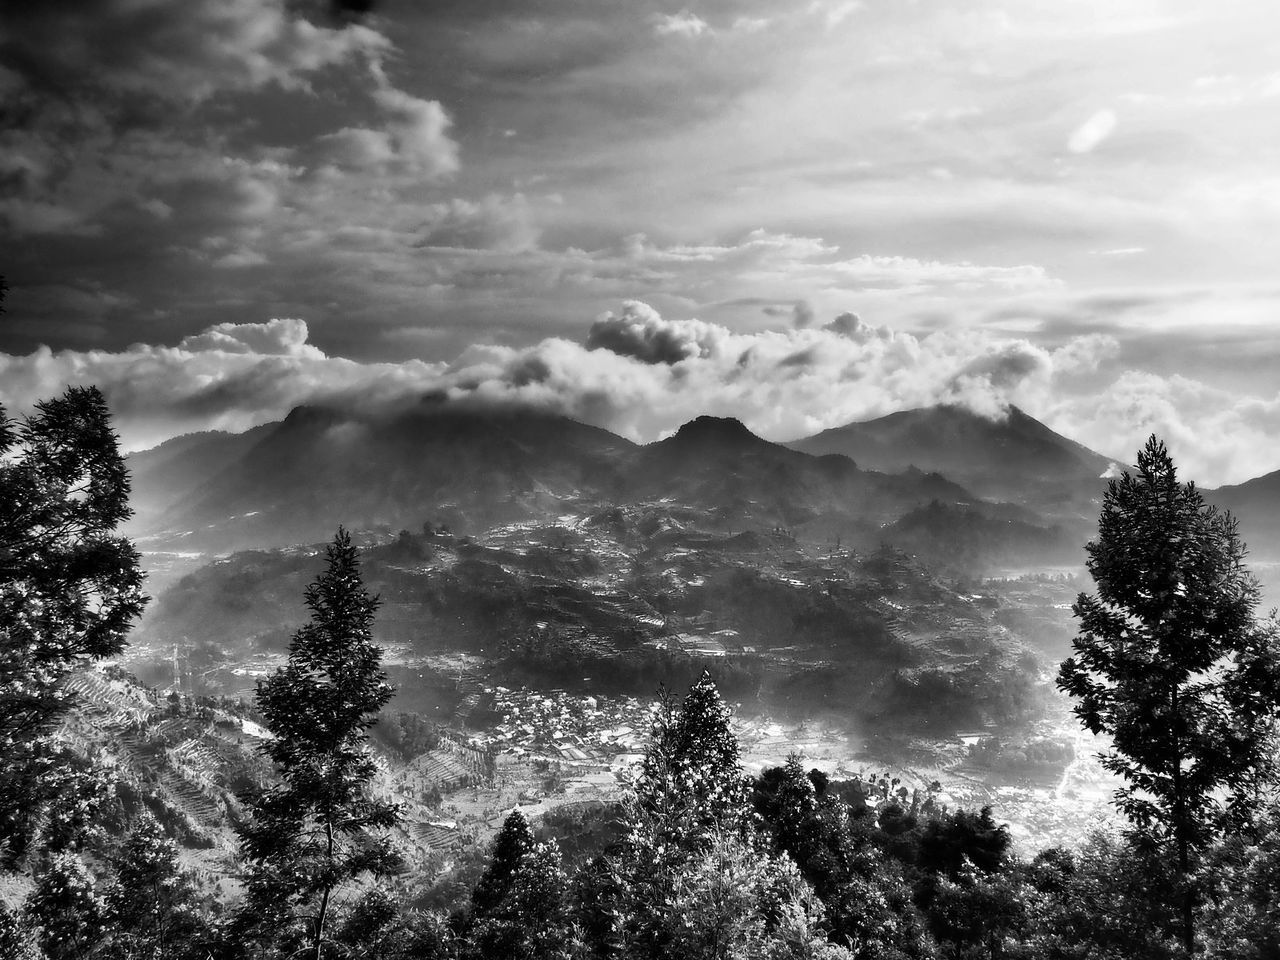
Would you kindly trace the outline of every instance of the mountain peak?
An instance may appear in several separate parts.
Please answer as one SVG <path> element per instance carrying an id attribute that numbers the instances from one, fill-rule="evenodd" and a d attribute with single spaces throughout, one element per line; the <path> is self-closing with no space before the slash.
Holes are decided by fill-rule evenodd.
<path id="1" fill-rule="evenodd" d="M 1096 512 L 1097 477 L 1108 469 L 1110 460 L 1059 434 L 1015 406 L 1009 406 L 1002 417 L 993 419 L 959 405 L 940 405 L 897 412 L 872 420 L 850 423 L 789 444 L 791 448 L 812 454 L 842 453 L 866 469 L 896 474 L 914 465 L 925 472 L 938 472 L 984 497 L 1033 504 L 1055 516 L 1087 516 Z"/>
<path id="2" fill-rule="evenodd" d="M 749 430 L 740 420 L 730 417 L 719 417 L 702 415 L 682 425 L 672 438 L 684 442 L 691 441 L 725 443 L 757 443 L 762 442 L 760 438 Z"/>

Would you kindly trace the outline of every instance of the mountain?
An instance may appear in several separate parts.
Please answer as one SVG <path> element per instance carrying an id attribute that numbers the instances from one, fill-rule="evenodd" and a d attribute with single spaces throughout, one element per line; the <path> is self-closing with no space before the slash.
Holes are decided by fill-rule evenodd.
<path id="1" fill-rule="evenodd" d="M 812 454 L 843 454 L 869 470 L 896 472 L 912 467 L 943 474 L 983 498 L 1021 503 L 1055 520 L 1096 522 L 1097 500 L 1105 486 L 1102 476 L 1114 461 L 1058 434 L 1012 405 L 1003 420 L 992 420 L 958 406 L 937 406 L 899 412 L 873 420 L 847 424 L 786 444 L 793 449 Z"/>
<path id="2" fill-rule="evenodd" d="M 973 503 L 976 499 L 971 493 L 943 477 L 912 471 L 893 476 L 862 469 L 845 456 L 813 456 L 759 438 L 736 419 L 702 416 L 684 425 L 671 437 L 640 448 L 633 457 L 626 490 L 628 501 L 671 499 L 704 507 L 726 525 L 765 527 L 776 525 L 827 534 L 861 531 L 871 536 L 885 523 L 907 511 L 936 499 Z"/>
<path id="3" fill-rule="evenodd" d="M 1241 534 L 1254 558 L 1280 562 L 1280 470 L 1237 484 L 1204 491 L 1206 499 L 1223 509 L 1228 510 L 1239 520 Z"/>
<path id="4" fill-rule="evenodd" d="M 231 449 L 220 436 L 181 445 L 192 460 L 214 460 L 219 452 L 227 454 L 220 469 L 203 482 L 152 494 L 166 506 L 158 512 L 146 511 L 128 531 L 150 545 L 220 551 L 327 539 L 340 522 L 358 530 L 382 525 L 418 527 L 426 519 L 446 522 L 458 529 L 481 528 L 559 509 L 562 502 L 578 497 L 582 489 L 612 493 L 621 485 L 620 462 L 635 445 L 606 431 L 563 418 L 526 411 L 471 410 L 427 403 L 392 413 L 362 413 L 315 407 L 296 407 L 283 422 L 259 428 L 250 442 Z M 143 455 L 132 455 L 129 462 L 148 462 Z"/>
<path id="5" fill-rule="evenodd" d="M 1069 529 L 1056 525 L 1046 527 L 1012 511 L 980 510 L 971 505 L 935 502 L 912 511 L 885 527 L 880 534 L 883 540 L 926 561 L 935 572 L 957 576 L 969 575 L 992 567 L 1015 568 L 1032 564 L 1064 566 L 1079 564 L 1083 558 L 1079 538 Z"/>
<path id="6" fill-rule="evenodd" d="M 476 410 L 428 403 L 391 413 L 358 413 L 318 407 L 298 407 L 284 420 L 233 439 L 221 433 L 184 437 L 129 459 L 147 503 L 128 531 L 150 548 L 220 551 L 325 540 L 340 522 L 354 529 L 417 529 L 425 520 L 446 523 L 458 533 L 478 533 L 496 524 L 591 512 L 617 504 L 672 501 L 698 511 L 708 523 L 730 530 L 789 528 L 821 538 L 876 544 L 881 526 L 934 500 L 995 510 L 949 479 L 911 469 L 897 476 L 863 470 L 844 456 L 813 456 L 763 440 L 736 420 L 699 417 L 665 440 L 640 447 L 607 431 L 553 415 L 525 410 Z"/>
<path id="7" fill-rule="evenodd" d="M 266 424 L 241 433 L 209 431 L 175 437 L 153 448 L 129 455 L 128 461 L 131 474 L 131 502 L 137 515 L 136 520 L 145 524 L 153 520 L 189 491 L 201 485 L 227 465 L 234 462 L 264 437 L 274 430 L 277 424 Z"/>
<path id="8" fill-rule="evenodd" d="M 324 541 L 340 523 L 354 530 L 418 530 L 427 520 L 475 536 L 499 524 L 588 516 L 620 506 L 663 503 L 693 512 L 705 528 L 726 532 L 783 530 L 812 542 L 844 545 L 865 552 L 891 542 L 949 570 L 962 563 L 966 571 L 1060 562 L 1085 540 L 1076 529 L 1053 524 L 1027 506 L 986 502 L 949 478 L 912 467 L 895 474 L 864 469 L 843 454 L 814 455 L 764 440 L 733 418 L 698 417 L 667 438 L 644 446 L 566 418 L 524 409 L 480 410 L 427 403 L 393 412 L 364 413 L 317 407 L 298 407 L 284 420 L 233 439 L 224 433 L 184 437 L 129 459 L 150 502 L 127 531 L 151 551 L 219 552 Z M 963 546 L 946 542 L 952 532 L 967 540 Z"/>

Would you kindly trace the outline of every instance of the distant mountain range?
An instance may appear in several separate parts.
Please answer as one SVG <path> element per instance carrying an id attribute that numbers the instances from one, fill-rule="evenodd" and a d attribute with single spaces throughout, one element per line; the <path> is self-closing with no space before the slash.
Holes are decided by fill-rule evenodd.
<path id="1" fill-rule="evenodd" d="M 563 417 L 520 409 L 466 409 L 426 401 L 409 409 L 377 414 L 313 407 L 297 408 L 284 420 L 240 434 L 204 433 L 179 437 L 129 458 L 138 513 L 128 531 L 152 548 L 222 551 L 325 540 L 340 522 L 355 528 L 417 529 L 425 520 L 448 523 L 457 533 L 477 532 L 498 523 L 588 513 L 610 505 L 666 501 L 686 505 L 722 531 L 784 527 L 810 539 L 841 539 L 852 546 L 892 541 L 935 562 L 953 556 L 956 563 L 1072 562 L 1094 527 L 1107 473 L 1114 461 L 1056 433 L 1015 407 L 998 423 L 953 406 L 913 410 L 831 430 L 784 445 L 763 440 L 734 419 L 698 417 L 667 439 L 644 446 Z M 1240 516 L 1247 532 L 1262 518 L 1253 546 L 1280 541 L 1280 517 L 1274 507 L 1280 473 L 1211 494 Z"/>
<path id="2" fill-rule="evenodd" d="M 1102 478 L 1116 462 L 1060 435 L 1014 406 L 1004 420 L 995 421 L 956 406 L 938 406 L 895 413 L 869 421 L 851 423 L 788 444 L 794 449 L 813 454 L 844 454 L 866 469 L 898 473 L 911 467 L 944 474 L 985 499 L 1003 500 L 1026 505 L 1046 517 L 1065 521 L 1096 520 L 1097 502 L 1107 482 Z"/>
<path id="3" fill-rule="evenodd" d="M 1254 558 L 1280 561 L 1280 470 L 1273 472 L 1237 485 L 1229 485 L 1204 492 L 1208 499 L 1222 509 L 1229 510 L 1240 522 L 1240 533 Z"/>

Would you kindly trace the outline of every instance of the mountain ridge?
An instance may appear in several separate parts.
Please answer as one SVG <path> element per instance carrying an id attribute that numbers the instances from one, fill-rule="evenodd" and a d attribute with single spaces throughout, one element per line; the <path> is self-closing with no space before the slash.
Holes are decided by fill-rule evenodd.
<path id="1" fill-rule="evenodd" d="M 1117 461 L 1059 434 L 1013 405 L 1003 420 L 993 420 L 956 405 L 939 405 L 896 412 L 879 418 L 853 422 L 786 443 L 791 448 L 815 454 L 842 453 L 868 469 L 892 471 L 914 468 L 943 474 L 982 497 L 1027 505 L 1055 520 L 1071 522 L 1096 519 L 1096 502 L 1104 488 L 1103 477 Z"/>
<path id="2" fill-rule="evenodd" d="M 340 522 L 355 529 L 416 528 L 428 518 L 463 532 L 565 514 L 586 515 L 611 505 L 669 499 L 703 512 L 723 529 L 764 530 L 780 525 L 812 539 L 874 545 L 883 535 L 936 560 L 948 530 L 989 541 L 1032 552 L 1036 542 L 1057 559 L 1081 548 L 1095 526 L 1107 474 L 1117 463 L 1051 430 L 1014 406 L 1002 424 L 953 407 L 923 408 L 837 428 L 781 445 L 761 438 L 734 417 L 696 416 L 665 438 L 644 445 L 557 414 L 515 407 L 477 408 L 430 402 L 391 411 L 355 411 L 325 406 L 300 406 L 278 421 L 237 434 L 214 432 L 184 435 L 128 457 L 138 512 L 126 531 L 148 549 L 215 552 L 323 541 Z M 1209 500 L 1239 516 L 1243 535 L 1257 554 L 1274 555 L 1280 540 L 1280 470 L 1257 479 L 1204 492 Z M 919 513 L 935 501 L 948 509 Z"/>
<path id="3" fill-rule="evenodd" d="M 940 475 L 908 471 L 898 477 L 865 470 L 844 456 L 813 456 L 760 438 L 734 418 L 696 417 L 667 439 L 640 446 L 600 428 L 544 412 L 504 409 L 495 411 L 426 404 L 393 412 L 365 413 L 318 407 L 297 408 L 281 422 L 263 427 L 236 447 L 223 435 L 170 442 L 200 463 L 219 461 L 187 491 L 160 490 L 161 509 L 149 504 L 129 530 L 152 545 L 220 551 L 323 540 L 340 521 L 354 529 L 385 527 L 414 529 L 429 517 L 462 531 L 568 513 L 583 514 L 611 504 L 674 499 L 701 511 L 727 529 L 805 528 L 817 538 L 857 535 L 872 540 L 878 527 L 935 499 L 988 509 L 970 491 Z M 143 490 L 163 488 L 165 459 L 150 451 L 130 458 Z"/>

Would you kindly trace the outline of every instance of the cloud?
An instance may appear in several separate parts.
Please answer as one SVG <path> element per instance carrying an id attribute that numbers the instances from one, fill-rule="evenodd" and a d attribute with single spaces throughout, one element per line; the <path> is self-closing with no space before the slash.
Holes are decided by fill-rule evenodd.
<path id="1" fill-rule="evenodd" d="M 1112 110 L 1104 109 L 1096 112 L 1072 131 L 1067 143 L 1068 149 L 1074 154 L 1086 154 L 1092 152 L 1113 134 L 1119 120 Z"/>
<path id="2" fill-rule="evenodd" d="M 864 5 L 862 0 L 813 0 L 809 6 L 809 11 L 822 17 L 827 31 L 834 30 L 854 14 L 861 10 Z"/>
<path id="3" fill-rule="evenodd" d="M 659 35 L 674 35 L 691 38 L 697 37 L 710 32 L 710 27 L 706 21 L 687 10 L 674 14 L 659 14 L 655 21 L 655 32 Z"/>
<path id="4" fill-rule="evenodd" d="M 1044 269 L 1034 265 L 1020 265 L 1008 267 L 975 265 L 967 262 L 951 263 L 924 261 L 907 257 L 863 255 L 831 265 L 834 270 L 860 286 L 871 287 L 928 287 L 947 286 L 966 287 L 989 286 L 1008 289 L 1046 286 L 1053 282 Z"/>
<path id="5" fill-rule="evenodd" d="M 632 357 L 646 363 L 675 364 L 694 357 L 709 357 L 716 353 L 720 343 L 729 333 L 724 328 L 695 321 L 673 322 L 664 320 L 651 306 L 638 301 L 627 301 L 620 316 L 608 312 L 592 324 L 585 343 L 589 350 L 604 349 L 620 356 Z"/>
<path id="6" fill-rule="evenodd" d="M 104 390 L 128 447 L 148 446 L 178 433 L 207 429 L 239 430 L 283 416 L 303 403 L 377 404 L 402 402 L 430 393 L 461 403 L 523 405 L 575 417 L 641 441 L 654 440 L 701 413 L 738 417 L 767 438 L 786 440 L 856 420 L 938 403 L 959 404 L 996 419 L 1014 402 L 1067 436 L 1126 463 L 1152 431 L 1164 438 L 1185 476 L 1211 486 L 1253 477 L 1280 467 L 1274 439 L 1280 435 L 1280 396 L 1247 396 L 1187 378 L 1128 369 L 1099 382 L 1099 372 L 1116 359 L 1119 346 L 1111 336 L 1095 333 L 1066 337 L 1053 349 L 981 328 L 955 328 L 922 336 L 868 323 L 850 312 L 815 325 L 742 332 L 706 320 L 665 318 L 645 302 L 630 301 L 591 324 L 582 340 L 550 336 L 527 346 L 471 345 L 451 362 L 359 362 L 330 355 L 310 342 L 308 325 L 301 319 L 216 324 L 171 346 L 136 344 L 122 350 L 51 351 L 45 347 L 25 356 L 0 355 L 0 401 L 12 415 L 72 384 L 96 383 Z M 394 331 L 397 340 L 434 338 L 434 330 Z M 1082 376 L 1092 385 L 1086 392 L 1071 387 Z"/>
<path id="7" fill-rule="evenodd" d="M 1062 346 L 1051 352 L 1055 370 L 1060 374 L 1078 374 L 1096 371 L 1105 362 L 1116 359 L 1120 355 L 1121 349 L 1120 343 L 1113 335 L 1095 332 L 1075 337 Z"/>
<path id="8" fill-rule="evenodd" d="M 294 405 L 321 402 L 389 402 L 432 392 L 460 402 L 522 404 L 577 417 L 641 440 L 652 440 L 702 412 L 739 417 L 766 436 L 787 439 L 856 419 L 939 402 L 963 403 L 994 417 L 1010 403 L 1043 399 L 1055 375 L 1056 356 L 1022 341 L 993 337 L 976 330 L 923 337 L 870 325 L 848 313 L 822 326 L 742 332 L 697 319 L 666 319 L 644 302 L 632 301 L 592 323 L 582 341 L 551 336 L 525 347 L 475 344 L 451 362 L 362 363 L 329 355 L 310 342 L 308 325 L 299 319 L 217 324 L 172 346 L 138 344 L 118 351 L 53 351 L 43 348 L 23 357 L 0 354 L 0 401 L 14 412 L 73 383 L 96 383 L 104 389 L 128 445 L 135 447 L 199 428 L 239 429 L 284 416 Z"/>
<path id="9" fill-rule="evenodd" d="M 309 75 L 360 56 L 380 56 L 392 48 L 389 39 L 359 23 L 340 27 L 321 26 L 297 14 L 282 0 L 185 0 L 181 3 L 131 0 L 89 0 L 85 2 L 19 4 L 6 13 L 10 28 L 5 45 L 12 61 L 21 63 L 32 91 L 42 96 L 69 97 L 93 90 L 92 102 L 102 104 L 104 93 L 117 100 L 136 97 L 173 102 L 199 103 L 223 92 L 258 89 L 272 83 L 287 89 L 306 89 Z"/>
<path id="10" fill-rule="evenodd" d="M 314 216 L 319 200 L 332 200 L 345 189 L 332 181 L 341 173 L 357 174 L 362 182 L 345 187 L 346 194 L 360 193 L 369 217 L 403 199 L 401 192 L 457 171 L 460 151 L 451 134 L 451 119 L 439 101 L 410 93 L 390 81 L 386 66 L 397 52 L 388 37 L 362 22 L 336 23 L 317 2 L 311 8 L 324 23 L 308 19 L 306 6 L 283 0 L 88 0 L 83 3 L 24 4 L 9 12 L 1 50 L 21 72 L 0 71 L 0 93 L 10 106 L 0 148 L 0 226 L 11 236 L 99 236 L 96 260 L 116 264 L 121 243 L 152 264 L 177 252 L 215 268 L 237 268 L 269 262 L 268 237 L 244 232 L 255 224 Z M 350 116 L 357 107 L 374 121 L 324 127 L 329 116 Z M 330 87 L 342 75 L 341 93 Z"/>
<path id="11" fill-rule="evenodd" d="M 421 231 L 420 242 L 422 246 L 513 252 L 533 250 L 537 246 L 539 234 L 530 205 L 524 195 L 518 194 L 509 197 L 491 194 L 478 201 L 459 199 L 432 205 L 423 211 L 426 221 Z"/>
<path id="12" fill-rule="evenodd" d="M 385 84 L 374 92 L 373 99 L 386 120 L 383 128 L 345 127 L 320 139 L 321 159 L 344 169 L 366 173 L 405 174 L 416 177 L 436 178 L 455 172 L 459 167 L 458 146 L 447 134 L 452 122 L 439 102 L 416 97 Z"/>
<path id="13" fill-rule="evenodd" d="M 813 308 L 806 300 L 797 300 L 793 306 L 791 314 L 793 326 L 798 329 L 808 327 L 812 325 L 815 317 Z"/>
<path id="14" fill-rule="evenodd" d="M 838 315 L 831 321 L 822 327 L 826 330 L 856 342 L 865 342 L 878 338 L 892 338 L 892 333 L 886 328 L 875 328 L 863 321 L 857 314 L 850 312 L 845 312 Z"/>
<path id="15" fill-rule="evenodd" d="M 1083 396 L 1058 399 L 1046 412 L 1045 421 L 1055 429 L 1091 447 L 1131 462 L 1152 432 L 1165 441 L 1184 479 L 1192 479 L 1207 487 L 1239 482 L 1280 468 L 1280 456 L 1276 452 L 1276 437 L 1280 435 L 1280 392 L 1271 397 L 1247 396 L 1179 375 L 1164 376 L 1131 368 L 1096 392 Z"/>
<path id="16" fill-rule="evenodd" d="M 297 318 L 281 318 L 262 323 L 223 323 L 212 327 L 200 334 L 184 338 L 178 346 L 177 350 L 192 353 L 214 352 L 300 357 L 312 359 L 323 359 L 323 353 L 307 343 L 309 330 L 305 321 Z"/>
<path id="17" fill-rule="evenodd" d="M 183 339 L 177 346 L 135 344 L 121 351 L 52 351 L 43 347 L 26 356 L 0 355 L 0 401 L 10 413 L 28 410 L 36 400 L 54 395 L 70 384 L 98 384 L 104 391 L 126 446 L 133 449 L 154 444 L 179 433 L 210 429 L 241 430 L 280 417 L 299 404 L 321 402 L 387 402 L 404 397 L 433 382 L 442 366 L 407 360 L 392 364 L 360 363 L 328 355 L 307 341 L 308 325 L 300 319 L 276 319 L 261 323 L 222 323 Z"/>

